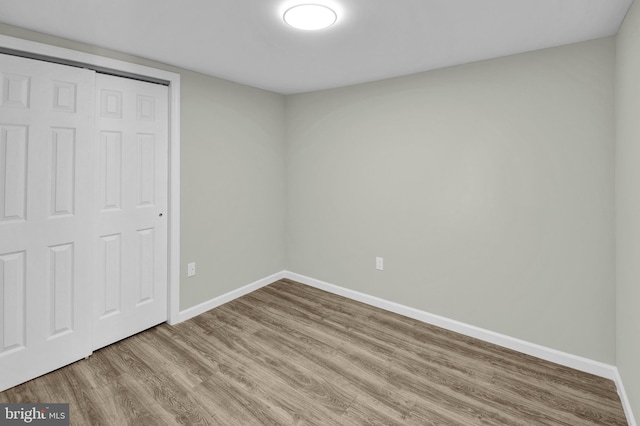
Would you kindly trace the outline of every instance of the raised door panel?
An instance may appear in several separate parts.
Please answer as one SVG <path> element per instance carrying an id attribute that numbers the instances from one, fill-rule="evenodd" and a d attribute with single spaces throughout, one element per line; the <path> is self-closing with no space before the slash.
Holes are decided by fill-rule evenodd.
<path id="1" fill-rule="evenodd" d="M 75 261 L 74 244 L 72 243 L 63 244 L 49 247 L 49 266 L 48 271 L 49 293 L 49 339 L 56 338 L 73 331 L 76 327 L 76 322 L 74 304 L 75 282 L 74 265 Z M 80 322 L 86 319 L 80 318 Z"/>
<path id="2" fill-rule="evenodd" d="M 75 129 L 65 128 L 51 128 L 52 141 L 51 146 L 51 170 L 52 188 L 50 211 L 52 216 L 69 215 L 73 215 L 74 211 L 76 189 L 75 191 L 76 151 L 76 140 Z"/>
<path id="3" fill-rule="evenodd" d="M 26 193 L 27 173 L 27 135 L 28 127 L 23 125 L 4 125 L 0 123 L 0 153 L 2 153 L 2 157 L 0 157 L 0 222 L 22 220 L 26 220 L 27 191 Z"/>
<path id="4" fill-rule="evenodd" d="M 98 292 L 96 296 L 100 303 L 97 307 L 96 311 L 99 320 L 101 320 L 120 313 L 122 309 L 122 274 L 121 261 L 122 257 L 121 242 L 121 235 L 118 234 L 114 235 L 109 235 L 100 237 L 98 253 L 97 259 L 99 263 L 97 271 L 99 278 L 97 281 L 98 287 Z"/>
<path id="5" fill-rule="evenodd" d="M 152 303 L 155 299 L 155 271 L 157 266 L 155 260 L 155 248 L 156 244 L 155 239 L 155 229 L 144 229 L 137 231 L 137 245 L 138 251 L 137 266 L 138 264 L 136 282 L 137 280 L 137 297 L 136 306 L 146 303 Z"/>
<path id="6" fill-rule="evenodd" d="M 122 132 L 114 131 L 101 131 L 99 137 L 99 145 L 98 150 L 100 155 L 98 180 L 99 184 L 98 191 L 101 211 L 112 210 L 120 210 L 122 202 L 122 184 L 123 180 L 122 171 Z"/>
<path id="7" fill-rule="evenodd" d="M 26 288 L 25 251 L 12 253 L 0 255 L 0 294 L 2 294 L 1 304 L 2 312 L 0 316 L 0 355 L 24 348 L 26 343 Z"/>
<path id="8" fill-rule="evenodd" d="M 29 109 L 31 81 L 30 76 L 26 74 L 15 74 L 5 68 L 2 74 L 2 93 L 0 97 L 1 101 L 1 107 L 10 108 Z"/>

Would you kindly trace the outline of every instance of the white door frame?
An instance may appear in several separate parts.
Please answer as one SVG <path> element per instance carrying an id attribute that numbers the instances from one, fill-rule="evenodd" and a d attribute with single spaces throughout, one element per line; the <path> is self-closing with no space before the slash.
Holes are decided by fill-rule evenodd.
<path id="1" fill-rule="evenodd" d="M 180 75 L 176 73 L 68 49 L 55 46 L 2 35 L 0 35 L 0 47 L 63 60 L 84 64 L 102 69 L 108 69 L 125 74 L 133 74 L 156 80 L 169 81 L 169 184 L 168 253 L 168 324 L 174 324 L 180 322 L 179 316 L 180 272 Z"/>

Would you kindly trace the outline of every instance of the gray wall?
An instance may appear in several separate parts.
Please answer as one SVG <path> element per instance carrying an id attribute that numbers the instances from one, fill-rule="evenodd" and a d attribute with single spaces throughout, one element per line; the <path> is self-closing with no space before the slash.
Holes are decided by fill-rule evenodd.
<path id="1" fill-rule="evenodd" d="M 176 72 L 181 74 L 181 279 L 180 305 L 182 309 L 195 305 L 285 269 L 284 228 L 284 176 L 284 96 L 138 58 L 1 24 L 0 34 L 59 46 Z M 197 276 L 186 278 L 186 264 L 193 261 L 197 263 Z"/>
<path id="2" fill-rule="evenodd" d="M 182 82 L 181 218 L 182 248 L 181 308 L 191 306 L 285 269 L 284 225 L 285 207 L 284 96 L 196 74 L 190 74 Z M 197 276 L 187 279 L 184 273 L 189 260 L 197 263 Z"/>
<path id="3" fill-rule="evenodd" d="M 614 168 L 614 38 L 604 39 L 362 85 L 286 97 L 129 56 L 0 24 L 0 33 L 174 71 L 182 74 L 182 211 L 181 308 L 189 307 L 281 270 L 287 269 L 522 339 L 608 363 L 615 363 L 615 323 L 613 198 Z M 618 326 L 620 362 L 627 377 L 634 374 L 632 361 L 638 350 L 632 327 Z M 186 262 L 197 261 L 198 276 L 185 278 Z M 374 271 L 374 256 L 385 257 L 385 272 Z M 630 297 L 631 287 L 620 285 L 619 297 Z M 633 315 L 631 307 L 619 310 L 623 319 Z M 628 383 L 637 399 L 638 383 Z"/>
<path id="4" fill-rule="evenodd" d="M 616 115 L 617 120 L 616 161 L 616 200 L 617 298 L 617 364 L 636 419 L 640 416 L 640 4 L 636 1 L 628 15 L 617 38 Z"/>
<path id="5" fill-rule="evenodd" d="M 287 97 L 287 267 L 292 271 L 511 336 L 603 362 L 615 364 L 614 215 L 614 37 L 367 84 Z M 384 256 L 385 271 L 375 271 L 374 256 Z"/>

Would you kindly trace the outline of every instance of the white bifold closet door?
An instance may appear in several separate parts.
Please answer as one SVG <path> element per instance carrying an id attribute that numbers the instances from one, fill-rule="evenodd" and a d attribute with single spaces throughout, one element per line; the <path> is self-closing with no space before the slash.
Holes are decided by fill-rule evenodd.
<path id="1" fill-rule="evenodd" d="M 93 199 L 93 173 L 94 136 L 93 129 L 94 88 L 95 72 L 1 54 L 0 124 L 0 389 L 4 389 L 82 358 L 91 353 L 91 323 L 93 270 L 92 266 L 94 208 Z"/>
<path id="2" fill-rule="evenodd" d="M 167 232 L 168 88 L 157 84 L 98 74 L 94 71 L 0 54 L 0 391 L 90 355 L 92 351 L 164 321 L 167 317 Z"/>
<path id="3" fill-rule="evenodd" d="M 96 283 L 93 348 L 97 349 L 167 320 L 167 224 L 166 215 L 168 199 L 168 91 L 167 86 L 99 74 L 96 77 L 97 96 L 96 113 L 96 169 L 98 173 L 96 181 Z"/>

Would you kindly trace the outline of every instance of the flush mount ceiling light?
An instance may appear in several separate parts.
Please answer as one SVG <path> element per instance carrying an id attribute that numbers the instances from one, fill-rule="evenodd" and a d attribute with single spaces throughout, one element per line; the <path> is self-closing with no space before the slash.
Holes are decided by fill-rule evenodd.
<path id="1" fill-rule="evenodd" d="M 337 19 L 336 13 L 331 9 L 325 6 L 316 4 L 302 4 L 300 5 L 294 6 L 285 11 L 283 18 L 287 24 L 295 28 L 305 30 L 317 30 L 329 27 L 335 23 Z"/>

